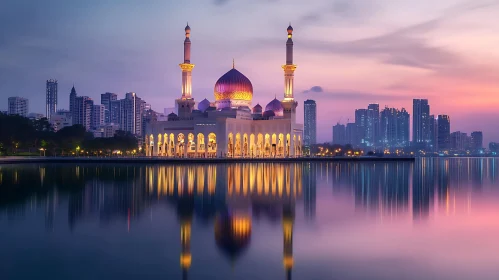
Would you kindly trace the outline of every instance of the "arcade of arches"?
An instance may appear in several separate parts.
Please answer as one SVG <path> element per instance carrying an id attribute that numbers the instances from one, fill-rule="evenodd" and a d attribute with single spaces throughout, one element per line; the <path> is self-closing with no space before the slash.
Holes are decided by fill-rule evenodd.
<path id="1" fill-rule="evenodd" d="M 146 156 L 153 156 L 183 158 L 208 158 L 221 157 L 244 158 L 282 158 L 302 155 L 302 143 L 301 134 L 269 134 L 257 133 L 259 134 L 235 133 L 230 132 L 224 142 L 227 144 L 219 148 L 216 133 L 211 133 L 207 134 L 199 133 L 196 135 L 192 133 L 185 134 L 181 133 L 176 134 L 172 133 L 168 134 L 149 135 L 146 144 Z"/>

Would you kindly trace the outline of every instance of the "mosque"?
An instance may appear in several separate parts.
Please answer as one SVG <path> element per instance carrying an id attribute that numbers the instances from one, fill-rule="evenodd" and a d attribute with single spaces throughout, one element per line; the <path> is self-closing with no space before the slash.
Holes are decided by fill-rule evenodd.
<path id="1" fill-rule="evenodd" d="M 273 99 L 263 108 L 259 103 L 252 107 L 253 87 L 250 80 L 233 66 L 229 71 L 219 78 L 214 87 L 214 102 L 205 99 L 197 105 L 192 95 L 192 71 L 195 65 L 191 63 L 191 53 L 190 28 L 188 24 L 185 29 L 184 52 L 184 62 L 179 65 L 182 71 L 182 96 L 176 100 L 178 114 L 172 113 L 168 115 L 167 121 L 152 121 L 146 127 L 145 143 L 147 156 L 191 158 L 230 157 L 258 158 L 279 157 L 294 157 L 302 155 L 302 146 L 303 124 L 296 124 L 296 109 L 298 104 L 294 99 L 293 87 L 294 83 L 294 72 L 297 66 L 293 64 L 293 43 L 292 39 L 293 29 L 290 25 L 287 29 L 286 56 L 286 63 L 282 67 L 284 71 L 284 95 L 283 100 Z"/>

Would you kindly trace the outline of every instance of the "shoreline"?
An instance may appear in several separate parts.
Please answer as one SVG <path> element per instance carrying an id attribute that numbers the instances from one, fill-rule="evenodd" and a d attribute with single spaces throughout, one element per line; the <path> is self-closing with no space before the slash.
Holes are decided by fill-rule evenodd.
<path id="1" fill-rule="evenodd" d="M 35 163 L 124 163 L 168 164 L 172 163 L 179 164 L 189 164 L 212 163 L 282 163 L 305 162 L 395 162 L 400 161 L 407 162 L 411 162 L 415 161 L 415 157 L 311 157 L 289 158 L 171 158 L 149 157 L 0 157 L 0 164 L 12 164 Z"/>

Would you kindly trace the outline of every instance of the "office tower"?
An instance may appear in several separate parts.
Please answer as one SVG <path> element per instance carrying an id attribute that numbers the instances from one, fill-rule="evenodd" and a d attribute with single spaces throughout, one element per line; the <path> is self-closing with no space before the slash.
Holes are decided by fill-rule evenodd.
<path id="1" fill-rule="evenodd" d="M 46 81 L 46 115 L 45 115 L 47 119 L 50 119 L 51 115 L 56 113 L 57 109 L 58 86 L 58 84 L 57 80 L 56 80 L 51 79 Z"/>
<path id="2" fill-rule="evenodd" d="M 437 140 L 438 131 L 438 127 L 437 120 L 434 115 L 430 115 L 429 120 L 429 144 L 426 149 L 433 152 L 437 150 L 437 146 L 438 138 Z"/>
<path id="3" fill-rule="evenodd" d="M 304 146 L 309 147 L 314 144 L 316 144 L 316 102 L 313 100 L 308 100 L 304 101 Z"/>
<path id="4" fill-rule="evenodd" d="M 72 113 L 72 121 L 73 125 L 78 124 L 84 126 L 86 130 L 90 130 L 92 126 L 92 110 L 94 105 L 93 101 L 90 97 L 86 96 L 80 96 L 75 98 L 74 107 L 74 113 Z"/>
<path id="5" fill-rule="evenodd" d="M 468 147 L 469 146 L 467 134 L 459 131 L 457 131 L 450 134 L 450 149 L 454 150 L 455 151 L 465 151 Z"/>
<path id="6" fill-rule="evenodd" d="M 482 131 L 475 131 L 471 133 L 471 146 L 472 150 L 478 150 L 483 149 L 483 135 Z"/>
<path id="7" fill-rule="evenodd" d="M 356 142 L 357 132 L 357 127 L 355 123 L 348 123 L 347 122 L 345 131 L 346 137 L 346 144 L 350 144 L 350 145 L 354 146 Z"/>
<path id="8" fill-rule="evenodd" d="M 122 104 L 121 100 L 112 100 L 114 101 L 110 101 L 109 118 L 110 123 L 121 125 L 121 104 Z"/>
<path id="9" fill-rule="evenodd" d="M 134 92 L 126 93 L 126 98 L 121 100 L 120 112 L 121 110 L 120 119 L 120 126 L 121 130 L 128 131 L 137 136 L 141 136 L 142 132 L 142 121 L 144 110 L 144 106 L 145 102 L 140 99 Z"/>
<path id="10" fill-rule="evenodd" d="M 438 115 L 438 119 L 437 122 L 438 126 L 437 145 L 437 150 L 440 151 L 445 151 L 449 149 L 450 147 L 450 117 L 447 115 Z"/>
<path id="11" fill-rule="evenodd" d="M 158 119 L 158 113 L 151 109 L 151 106 L 147 104 L 144 104 L 144 108 L 142 120 L 142 135 L 145 135 L 145 132 L 147 124 L 152 122 L 156 122 Z"/>
<path id="12" fill-rule="evenodd" d="M 91 113 L 92 123 L 91 125 L 93 129 L 96 129 L 104 125 L 105 121 L 105 106 L 103 105 L 93 105 L 92 111 Z"/>
<path id="13" fill-rule="evenodd" d="M 356 146 L 361 146 L 365 147 L 366 146 L 367 126 L 367 117 L 368 119 L 367 113 L 367 109 L 358 109 L 356 110 L 355 111 L 355 116 L 356 132 L 355 139 L 353 144 Z"/>
<path id="14" fill-rule="evenodd" d="M 345 125 L 337 123 L 334 127 L 333 125 L 333 139 L 332 144 L 336 144 L 343 145 L 347 144 L 346 137 L 346 129 Z"/>
<path id="15" fill-rule="evenodd" d="M 416 147 L 421 148 L 426 148 L 427 143 L 429 142 L 430 134 L 429 128 L 430 122 L 429 124 L 430 112 L 430 107 L 427 99 L 413 99 L 413 143 Z"/>
<path id="16" fill-rule="evenodd" d="M 108 92 L 101 94 L 101 104 L 105 106 L 105 123 L 111 123 L 111 102 L 117 100 L 117 94 Z"/>
<path id="17" fill-rule="evenodd" d="M 408 147 L 410 143 L 410 114 L 405 110 L 407 109 L 403 108 L 398 112 L 397 117 L 397 138 L 398 146 L 401 147 Z"/>
<path id="18" fill-rule="evenodd" d="M 398 119 L 398 109 L 385 107 L 381 112 L 380 121 L 380 133 L 382 145 L 384 147 L 393 147 L 397 145 Z"/>
<path id="19" fill-rule="evenodd" d="M 75 102 L 77 95 L 74 85 L 73 86 L 71 90 L 69 100 L 70 100 L 69 109 L 70 114 L 74 114 L 73 113 L 75 109 Z"/>
<path id="20" fill-rule="evenodd" d="M 369 104 L 367 110 L 367 114 L 366 137 L 366 146 L 373 147 L 377 146 L 379 143 L 379 129 L 380 121 L 379 104 Z"/>
<path id="21" fill-rule="evenodd" d="M 20 97 L 9 97 L 8 100 L 8 114 L 11 115 L 17 115 L 25 117 L 28 117 L 29 103 L 28 99 Z"/>

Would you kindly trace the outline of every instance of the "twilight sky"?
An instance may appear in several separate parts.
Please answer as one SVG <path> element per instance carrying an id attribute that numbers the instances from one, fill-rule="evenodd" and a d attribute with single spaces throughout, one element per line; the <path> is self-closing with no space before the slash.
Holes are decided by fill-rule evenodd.
<path id="1" fill-rule="evenodd" d="M 267 103 L 276 96 L 283 97 L 283 72 L 280 66 L 285 62 L 286 29 L 290 20 L 294 28 L 295 62 L 298 66 L 295 76 L 295 97 L 300 102 L 298 119 L 303 120 L 303 100 L 310 98 L 318 101 L 318 141 L 331 141 L 331 126 L 338 121 L 354 120 L 354 109 L 367 107 L 367 103 L 379 103 L 381 107 L 404 107 L 412 114 L 412 98 L 429 98 L 432 114 L 450 114 L 452 131 L 483 130 L 486 144 L 490 141 L 499 141 L 499 49 L 499 0 L 313 0 L 146 0 L 2 0 L 0 6 L 0 110 L 6 110 L 8 96 L 18 96 L 30 98 L 30 112 L 45 112 L 45 81 L 53 77 L 59 81 L 59 108 L 68 108 L 69 94 L 73 82 L 79 95 L 87 95 L 100 102 L 100 94 L 107 91 L 118 93 L 121 99 L 125 92 L 134 91 L 159 111 L 174 106 L 174 99 L 180 95 L 181 73 L 178 64 L 182 62 L 184 29 L 187 20 L 192 29 L 192 61 L 196 66 L 193 72 L 193 96 L 198 102 L 205 98 L 213 100 L 213 87 L 217 79 L 231 68 L 233 57 L 237 68 L 252 81 L 254 89 L 253 105 Z"/>

